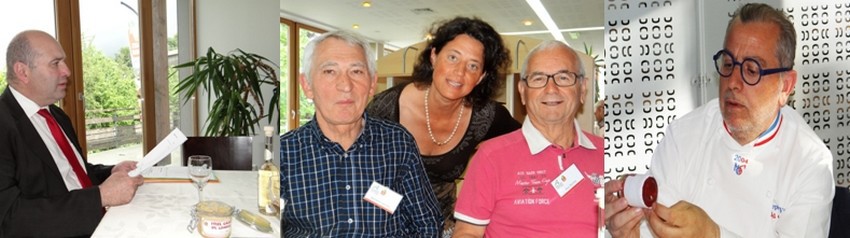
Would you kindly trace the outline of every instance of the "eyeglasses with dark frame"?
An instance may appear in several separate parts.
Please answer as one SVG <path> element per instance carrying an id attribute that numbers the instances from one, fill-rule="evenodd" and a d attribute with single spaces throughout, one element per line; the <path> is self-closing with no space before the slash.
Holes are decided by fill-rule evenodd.
<path id="1" fill-rule="evenodd" d="M 724 49 L 717 52 L 713 57 L 716 69 L 719 74 L 724 77 L 730 77 L 736 65 L 740 67 L 739 71 L 744 82 L 752 86 L 758 84 L 763 76 L 784 72 L 792 70 L 792 67 L 786 67 L 766 69 L 762 69 L 761 64 L 756 60 L 752 58 L 744 58 L 743 62 L 738 62 L 732 53 L 725 49 Z"/>
<path id="2" fill-rule="evenodd" d="M 562 70 L 553 74 L 535 73 L 521 79 L 526 82 L 526 85 L 530 88 L 541 88 L 545 87 L 548 83 L 550 78 L 558 87 L 568 87 L 574 85 L 578 80 L 583 78 L 584 76 L 576 73 L 565 70 Z"/>

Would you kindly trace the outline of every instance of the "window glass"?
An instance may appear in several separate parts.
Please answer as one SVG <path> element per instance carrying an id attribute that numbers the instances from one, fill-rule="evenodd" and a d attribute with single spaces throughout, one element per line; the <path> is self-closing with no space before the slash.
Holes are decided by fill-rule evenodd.
<path id="1" fill-rule="evenodd" d="M 289 50 L 290 46 L 288 37 L 289 37 L 290 26 L 280 22 L 280 65 L 280 88 L 279 86 L 280 94 L 280 125 L 280 133 L 283 134 L 290 129 L 289 120 L 290 114 L 289 96 L 293 92 L 290 92 L 290 73 L 289 71 L 290 67 L 289 56 L 290 58 Z"/>
<path id="2" fill-rule="evenodd" d="M 180 127 L 181 111 L 179 96 L 176 92 L 177 86 L 179 82 L 179 76 L 176 69 L 172 67 L 178 64 L 178 54 L 180 53 L 178 45 L 178 17 L 177 0 L 166 0 L 166 18 L 168 72 L 169 112 L 169 128 L 173 130 Z M 173 150 L 171 158 L 171 165 L 181 165 L 182 150 Z"/>
<path id="3" fill-rule="evenodd" d="M 47 32 L 55 37 L 55 12 L 54 1 L 48 0 L 32 0 L 28 1 L 0 1 L 0 9 L 8 9 L 2 14 L 0 14 L 0 22 L 4 23 L 0 31 L 0 92 L 4 91 L 6 87 L 6 72 L 7 70 L 5 58 L 7 46 L 13 37 L 19 32 L 32 29 Z"/>
<path id="4" fill-rule="evenodd" d="M 312 100 L 307 99 L 303 92 L 299 91 L 299 125 L 303 125 L 310 121 L 313 117 L 315 110 Z M 299 31 L 299 63 L 303 57 L 304 49 L 308 42 L 314 37 L 320 35 L 320 33 L 301 28 Z"/>
<path id="5" fill-rule="evenodd" d="M 136 1 L 106 0 L 80 0 L 80 15 L 82 52 L 85 124 L 88 158 L 91 163 L 114 164 L 126 160 L 140 160 L 143 154 L 142 142 L 143 134 L 141 120 L 141 84 L 139 76 L 140 54 L 138 5 Z"/>

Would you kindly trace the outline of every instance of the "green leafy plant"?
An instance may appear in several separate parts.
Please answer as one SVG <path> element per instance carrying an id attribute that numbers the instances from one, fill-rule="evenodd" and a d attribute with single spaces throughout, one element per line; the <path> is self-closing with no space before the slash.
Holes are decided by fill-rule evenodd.
<path id="1" fill-rule="evenodd" d="M 193 72 L 178 82 L 177 93 L 183 92 L 187 95 L 194 95 L 201 87 L 209 91 L 207 94 L 209 115 L 206 121 L 205 136 L 245 136 L 254 134 L 254 126 L 265 117 L 270 123 L 279 104 L 279 81 L 275 71 L 277 67 L 273 62 L 262 56 L 237 49 L 227 55 L 217 54 L 213 48 L 209 48 L 205 56 L 200 57 L 192 61 L 174 66 L 174 68 L 192 68 Z M 261 87 L 264 84 L 274 85 L 274 93 L 268 103 L 264 102 Z M 249 97 L 257 106 L 259 113 L 249 102 Z M 262 109 L 268 104 L 268 114 Z M 190 96 L 183 100 L 184 104 L 189 101 Z"/>

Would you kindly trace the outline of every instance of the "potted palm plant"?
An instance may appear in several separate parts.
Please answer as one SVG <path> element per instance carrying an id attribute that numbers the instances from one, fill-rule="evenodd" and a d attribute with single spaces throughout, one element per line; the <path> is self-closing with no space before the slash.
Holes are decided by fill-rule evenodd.
<path id="1" fill-rule="evenodd" d="M 205 55 L 192 61 L 174 66 L 176 68 L 192 68 L 192 73 L 179 81 L 177 90 L 177 94 L 194 95 L 201 88 L 208 90 L 207 94 L 209 115 L 206 121 L 205 135 L 222 137 L 229 136 L 246 136 L 255 134 L 254 127 L 262 118 L 267 118 L 270 124 L 279 103 L 278 99 L 279 81 L 275 70 L 277 66 L 265 57 L 237 49 L 226 55 L 220 54 L 210 47 Z M 269 102 L 264 102 L 261 88 L 263 84 L 274 85 L 274 92 Z M 250 99 L 257 105 L 255 109 L 248 100 Z M 191 97 L 187 96 L 182 103 L 188 102 Z M 267 106 L 268 110 L 263 109 Z"/>

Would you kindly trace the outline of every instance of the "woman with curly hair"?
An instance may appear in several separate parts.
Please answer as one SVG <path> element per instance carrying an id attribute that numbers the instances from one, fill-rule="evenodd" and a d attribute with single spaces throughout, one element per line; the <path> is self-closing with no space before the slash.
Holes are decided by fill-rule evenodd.
<path id="1" fill-rule="evenodd" d="M 366 109 L 368 115 L 398 122 L 404 126 L 414 137 L 421 153 L 425 168 L 445 219 L 444 236 L 450 236 L 454 225 L 453 210 L 456 199 L 455 180 L 459 179 L 480 142 L 521 128 L 521 124 L 512 118 L 506 108 L 492 98 L 503 83 L 504 70 L 510 65 L 509 53 L 498 33 L 488 23 L 476 18 L 458 17 L 440 24 L 432 33 L 433 37 L 419 56 L 414 68 L 412 82 L 397 85 L 375 96 Z"/>

